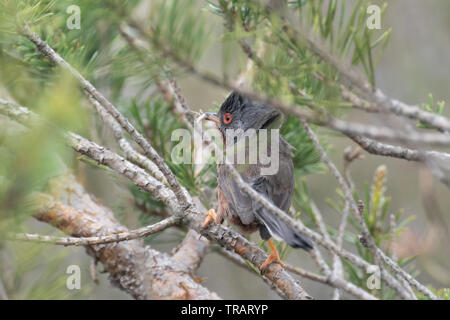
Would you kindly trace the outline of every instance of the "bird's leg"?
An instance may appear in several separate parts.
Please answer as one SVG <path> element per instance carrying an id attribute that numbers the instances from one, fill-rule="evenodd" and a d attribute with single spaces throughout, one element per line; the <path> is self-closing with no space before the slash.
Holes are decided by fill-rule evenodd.
<path id="1" fill-rule="evenodd" d="M 217 217 L 216 213 L 214 209 L 211 209 L 206 212 L 206 219 L 204 221 L 203 226 L 204 228 L 208 226 L 210 223 L 210 222 L 214 220 L 217 224 Z"/>
<path id="2" fill-rule="evenodd" d="M 284 263 L 280 260 L 278 252 L 276 248 L 273 244 L 270 238 L 268 241 L 268 243 L 271 252 L 269 256 L 266 260 L 261 266 L 261 271 L 265 271 L 265 270 L 269 264 L 270 264 L 273 262 L 279 263 L 281 267 L 284 268 L 286 267 Z"/>

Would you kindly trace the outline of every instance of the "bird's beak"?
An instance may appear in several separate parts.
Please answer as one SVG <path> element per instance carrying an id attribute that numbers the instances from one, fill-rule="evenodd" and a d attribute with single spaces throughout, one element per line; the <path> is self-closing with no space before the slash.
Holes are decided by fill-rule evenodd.
<path id="1" fill-rule="evenodd" d="M 220 120 L 217 114 L 215 113 L 205 112 L 204 115 L 204 119 L 209 120 L 207 121 L 212 121 L 218 124 L 219 126 L 220 124 Z"/>

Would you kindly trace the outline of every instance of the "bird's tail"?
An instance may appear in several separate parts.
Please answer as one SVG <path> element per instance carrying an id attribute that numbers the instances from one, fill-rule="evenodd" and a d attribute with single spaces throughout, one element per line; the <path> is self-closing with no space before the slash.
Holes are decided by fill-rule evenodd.
<path id="1" fill-rule="evenodd" d="M 263 223 L 270 235 L 277 239 L 283 239 L 288 244 L 292 247 L 297 248 L 301 248 L 307 250 L 311 250 L 313 247 L 311 240 L 305 235 L 297 230 L 293 227 L 283 221 L 278 217 L 274 215 L 265 208 L 261 207 L 255 212 L 260 221 Z M 264 239 L 264 232 L 265 231 L 261 230 L 261 235 Z"/>

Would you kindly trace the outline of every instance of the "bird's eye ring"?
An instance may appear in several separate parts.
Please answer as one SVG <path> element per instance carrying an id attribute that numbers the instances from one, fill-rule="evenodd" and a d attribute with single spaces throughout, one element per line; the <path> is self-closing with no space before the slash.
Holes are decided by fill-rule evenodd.
<path id="1" fill-rule="evenodd" d="M 230 124 L 232 121 L 232 115 L 229 113 L 225 113 L 223 117 L 223 120 L 225 124 Z"/>

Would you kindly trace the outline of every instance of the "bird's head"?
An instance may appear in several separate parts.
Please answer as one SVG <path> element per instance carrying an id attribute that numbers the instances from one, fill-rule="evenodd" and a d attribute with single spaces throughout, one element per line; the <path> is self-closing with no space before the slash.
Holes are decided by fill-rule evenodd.
<path id="1" fill-rule="evenodd" d="M 282 121 L 282 114 L 278 111 L 271 107 L 249 99 L 235 91 L 233 91 L 222 104 L 218 113 L 205 113 L 205 119 L 215 122 L 223 136 L 228 129 L 247 131 L 249 129 L 269 129 L 280 128 Z"/>

